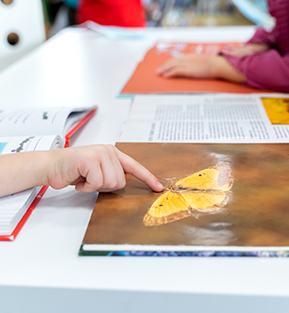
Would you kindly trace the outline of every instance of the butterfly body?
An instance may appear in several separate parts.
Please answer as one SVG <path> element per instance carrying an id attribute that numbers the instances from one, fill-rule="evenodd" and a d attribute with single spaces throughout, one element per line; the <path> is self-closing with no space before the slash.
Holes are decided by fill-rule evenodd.
<path id="1" fill-rule="evenodd" d="M 143 222 L 145 226 L 154 226 L 169 223 L 186 217 L 191 216 L 197 212 L 212 212 L 219 208 L 224 207 L 228 200 L 228 196 L 226 192 L 232 187 L 233 181 L 230 167 L 225 164 L 220 164 L 195 173 L 178 181 L 174 184 L 170 185 L 167 189 L 152 205 L 144 217 Z"/>

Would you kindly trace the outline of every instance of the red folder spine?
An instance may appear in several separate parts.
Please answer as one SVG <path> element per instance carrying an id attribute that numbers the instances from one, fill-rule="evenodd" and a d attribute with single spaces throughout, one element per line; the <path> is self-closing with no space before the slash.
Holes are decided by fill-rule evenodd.
<path id="1" fill-rule="evenodd" d="M 95 108 L 86 115 L 71 131 L 66 134 L 65 139 L 65 145 L 64 147 L 66 148 L 70 146 L 70 139 L 72 136 L 74 134 L 85 124 L 90 120 L 97 110 L 97 108 Z"/>
<path id="2" fill-rule="evenodd" d="M 16 237 L 19 232 L 28 219 L 32 212 L 43 196 L 48 188 L 48 186 L 43 186 L 40 190 L 39 192 L 22 218 L 13 231 L 10 235 L 0 235 L 0 241 L 13 241 Z"/>

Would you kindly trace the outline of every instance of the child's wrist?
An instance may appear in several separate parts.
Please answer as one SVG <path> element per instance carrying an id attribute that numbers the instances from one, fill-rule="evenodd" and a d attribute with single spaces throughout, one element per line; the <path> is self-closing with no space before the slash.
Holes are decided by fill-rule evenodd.
<path id="1" fill-rule="evenodd" d="M 213 78 L 222 79 L 228 80 L 237 83 L 242 83 L 246 81 L 246 79 L 245 75 L 240 72 L 230 64 L 224 56 L 219 55 L 214 57 L 212 67 L 212 72 Z"/>
<path id="2" fill-rule="evenodd" d="M 222 59 L 224 59 L 224 57 L 220 56 L 212 56 L 209 61 L 210 65 L 209 67 L 210 69 L 209 77 L 212 78 L 222 78 Z"/>
<path id="3" fill-rule="evenodd" d="M 40 156 L 42 160 L 41 163 L 40 173 L 40 177 L 39 178 L 41 182 L 40 185 L 49 185 L 49 181 L 52 174 L 50 174 L 54 171 L 55 163 L 56 159 L 57 161 L 57 150 L 51 150 L 47 151 L 41 151 L 42 155 Z"/>

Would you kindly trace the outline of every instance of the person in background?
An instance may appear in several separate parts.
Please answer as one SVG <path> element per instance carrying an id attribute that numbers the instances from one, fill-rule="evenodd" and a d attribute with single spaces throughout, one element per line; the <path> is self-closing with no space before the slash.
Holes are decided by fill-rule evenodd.
<path id="1" fill-rule="evenodd" d="M 276 21 L 276 25 L 270 33 L 264 29 L 257 29 L 254 35 L 244 46 L 231 51 L 225 51 L 217 55 L 204 55 L 188 54 L 176 59 L 171 59 L 157 69 L 157 73 L 164 77 L 177 77 L 179 76 L 197 78 L 212 78 L 223 79 L 238 83 L 244 83 L 245 85 L 259 89 L 289 93 L 289 0 L 268 0 L 269 11 Z"/>
<path id="2" fill-rule="evenodd" d="M 164 188 L 157 178 L 138 162 L 111 145 L 93 145 L 88 146 L 59 149 L 47 151 L 34 151 L 0 155 L 0 197 L 14 193 L 37 186 L 48 185 L 56 189 L 60 189 L 70 185 L 75 185 L 75 190 L 83 192 L 95 192 L 93 191 L 107 192 L 123 188 L 126 183 L 124 172 L 131 174 L 148 185 L 152 189 L 158 192 L 163 190 Z"/>
<path id="3" fill-rule="evenodd" d="M 144 10 L 142 5 L 141 0 L 79 0 L 77 12 L 77 17 L 78 23 L 82 23 L 89 20 L 97 23 L 103 25 L 111 26 L 132 27 L 145 27 L 145 17 Z"/>

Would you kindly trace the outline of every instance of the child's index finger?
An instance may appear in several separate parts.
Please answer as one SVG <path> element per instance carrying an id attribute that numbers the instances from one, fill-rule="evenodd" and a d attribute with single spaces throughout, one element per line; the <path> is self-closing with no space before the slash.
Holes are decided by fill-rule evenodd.
<path id="1" fill-rule="evenodd" d="M 152 173 L 142 165 L 138 162 L 129 156 L 121 152 L 121 151 L 117 150 L 118 156 L 121 164 L 125 172 L 130 174 L 132 175 L 141 181 L 145 183 L 153 190 L 157 192 L 161 192 L 164 188 L 164 187 Z"/>

